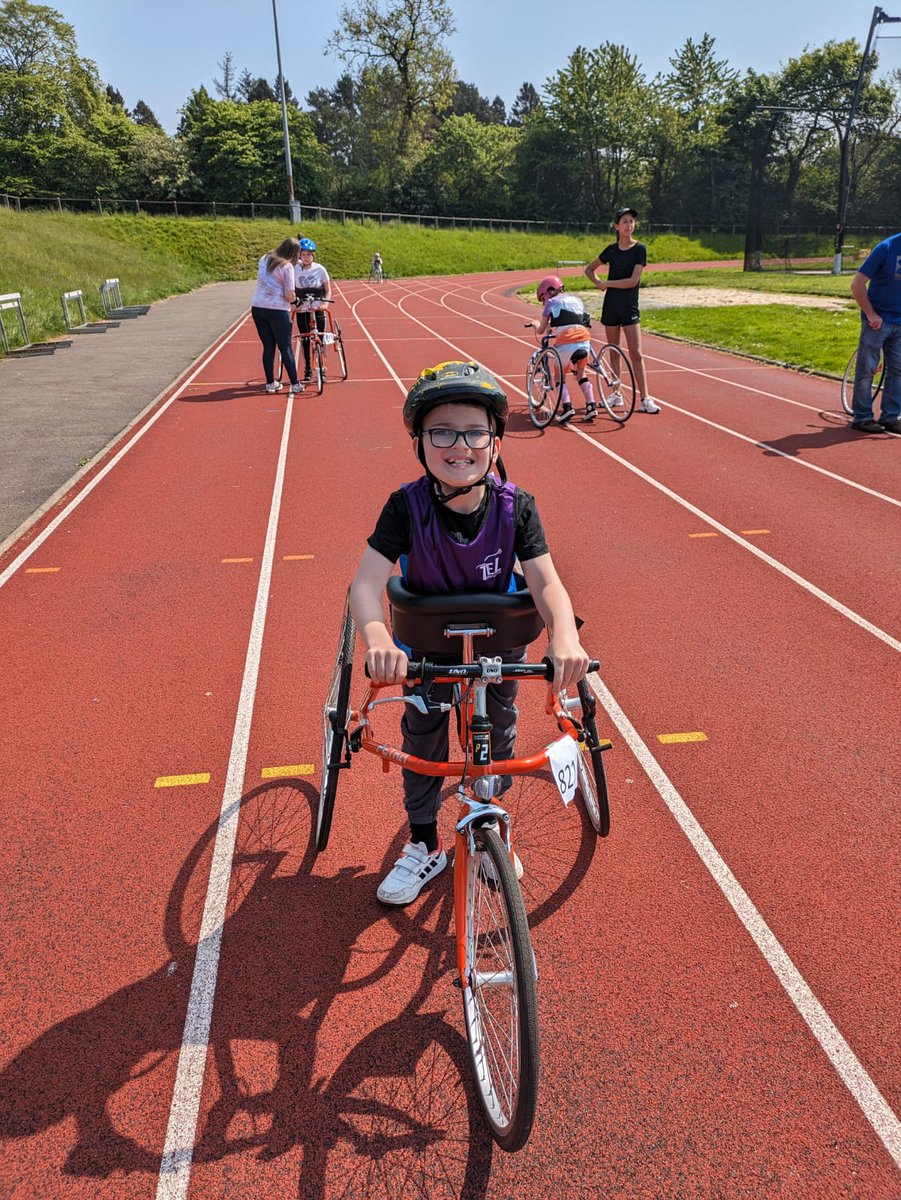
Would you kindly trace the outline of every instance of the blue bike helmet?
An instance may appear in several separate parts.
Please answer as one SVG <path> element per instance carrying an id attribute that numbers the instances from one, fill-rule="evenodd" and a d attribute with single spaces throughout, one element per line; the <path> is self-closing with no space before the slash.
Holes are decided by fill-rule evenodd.
<path id="1" fill-rule="evenodd" d="M 316 243 L 311 239 L 307 237 L 300 238 L 299 246 L 301 251 L 305 251 L 316 252 L 317 248 Z"/>

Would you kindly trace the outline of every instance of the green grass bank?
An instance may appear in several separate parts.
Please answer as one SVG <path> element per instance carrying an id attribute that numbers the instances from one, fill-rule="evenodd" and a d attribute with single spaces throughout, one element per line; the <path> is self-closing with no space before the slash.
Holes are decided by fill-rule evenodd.
<path id="1" fill-rule="evenodd" d="M 0 207 L 0 294 L 20 291 L 32 339 L 40 340 L 65 333 L 60 294 L 82 288 L 90 317 L 100 318 L 99 284 L 108 277 L 119 277 L 125 304 L 147 303 L 218 280 L 252 279 L 259 257 L 293 230 L 283 221 L 81 214 L 42 211 L 22 213 Z M 317 240 L 322 260 L 337 279 L 366 275 L 373 251 L 380 250 L 391 277 L 519 269 L 550 270 L 558 260 L 591 260 L 599 250 L 597 235 L 567 235 L 476 230 L 439 230 L 403 223 L 367 223 L 304 222 L 303 231 Z M 741 237 L 724 234 L 699 235 L 691 238 L 665 234 L 646 238 L 656 261 L 708 261 L 740 255 Z"/>

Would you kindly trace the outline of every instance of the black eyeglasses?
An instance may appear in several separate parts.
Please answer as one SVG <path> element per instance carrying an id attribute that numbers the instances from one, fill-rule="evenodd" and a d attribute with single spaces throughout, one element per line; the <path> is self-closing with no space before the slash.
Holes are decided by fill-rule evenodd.
<path id="1" fill-rule="evenodd" d="M 490 446 L 495 435 L 493 431 L 486 429 L 455 430 L 441 427 L 437 427 L 422 431 L 428 436 L 433 447 L 442 449 L 454 447 L 458 440 L 462 438 L 468 448 L 475 449 L 484 449 Z"/>

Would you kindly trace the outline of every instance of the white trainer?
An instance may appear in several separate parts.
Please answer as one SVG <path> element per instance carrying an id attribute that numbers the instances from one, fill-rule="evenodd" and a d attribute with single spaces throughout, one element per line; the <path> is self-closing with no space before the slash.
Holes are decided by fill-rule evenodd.
<path id="1" fill-rule="evenodd" d="M 296 384 L 292 384 L 290 387 L 290 394 L 299 394 L 304 392 L 305 386 L 303 382 L 299 382 Z"/>
<path id="2" fill-rule="evenodd" d="M 283 387 L 283 383 L 277 382 L 267 383 L 265 386 L 265 392 L 271 394 L 278 392 Z"/>
<path id="3" fill-rule="evenodd" d="M 429 853 L 424 842 L 406 844 L 394 866 L 377 890 L 377 898 L 383 903 L 393 905 L 406 905 L 416 899 L 425 884 L 441 872 L 447 866 L 447 857 L 440 844 L 435 852 Z"/>
<path id="4" fill-rule="evenodd" d="M 639 411 L 650 414 L 655 414 L 661 412 L 660 408 L 651 397 L 644 397 L 639 404 Z"/>
<path id="5" fill-rule="evenodd" d="M 624 407 L 624 401 L 622 396 L 619 392 L 614 392 L 609 399 L 609 406 L 613 408 L 620 408 Z"/>

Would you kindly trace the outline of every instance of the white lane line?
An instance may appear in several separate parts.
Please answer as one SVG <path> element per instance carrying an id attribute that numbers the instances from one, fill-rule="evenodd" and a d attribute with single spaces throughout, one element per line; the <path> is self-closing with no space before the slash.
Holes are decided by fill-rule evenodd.
<path id="1" fill-rule="evenodd" d="M 780 394 L 728 379 L 724 379 L 707 371 L 690 367 L 646 352 L 644 358 L 681 372 L 694 375 L 772 399 L 816 413 L 823 412 L 823 407 L 792 399 Z M 500 312 L 513 316 L 519 315 L 513 310 L 505 308 L 484 298 L 504 285 L 498 285 L 481 293 L 482 302 Z M 729 357 L 729 352 L 712 346 L 694 346 L 686 343 L 686 348 Z M 768 364 L 757 364 L 758 368 L 768 367 L 772 370 L 777 369 Z M 645 330 L 649 336 L 654 337 L 652 330 Z M 732 367 L 723 367 L 726 371 Z M 715 370 L 722 370 L 716 366 Z"/>
<path id="2" fill-rule="evenodd" d="M 694 815 L 612 695 L 597 675 L 590 675 L 589 684 L 729 904 L 733 909 L 837 1073 L 897 1166 L 901 1169 L 901 1122 L 806 981 L 711 841 Z"/>
<path id="3" fill-rule="evenodd" d="M 729 529 L 714 518 L 627 460 L 622 458 L 589 436 L 582 430 L 569 424 L 567 431 L 578 435 L 600 452 L 608 455 L 646 482 L 742 548 L 750 553 L 841 615 L 884 643 L 896 652 L 901 653 L 901 642 L 842 603 L 790 568 L 738 534 Z"/>
<path id="4" fill-rule="evenodd" d="M 875 490 L 794 455 L 790 455 L 767 443 L 754 439 L 674 404 L 668 400 L 663 400 L 666 407 L 737 439 L 760 448 L 774 455 L 785 459 L 794 465 L 804 467 L 846 486 L 853 488 L 884 502 L 901 507 L 901 500 Z M 491 330 L 496 334 L 517 342 L 530 349 L 534 348 L 533 343 L 527 339 L 495 327 L 465 313 L 461 313 L 447 305 L 442 298 L 439 305 L 447 311 Z M 722 383 L 731 383 L 731 381 L 716 379 Z M 760 393 L 776 398 L 772 393 Z M 679 371 L 690 370 L 678 366 Z M 438 305 L 438 301 L 430 300 L 431 303 Z M 715 380 L 715 376 L 704 376 Z M 786 403 L 797 403 L 786 399 Z"/>
<path id="5" fill-rule="evenodd" d="M 111 471 L 191 384 L 196 377 L 235 336 L 248 317 L 245 312 L 235 323 L 232 328 L 210 352 L 203 355 L 199 364 L 178 389 L 71 501 L 7 567 L 0 575 L 0 589 L 4 586 L 16 571 L 36 552 L 94 489 Z M 23 531 L 21 527 L 16 532 L 18 536 Z"/>
<path id="6" fill-rule="evenodd" d="M 582 430 L 571 424 L 565 427 L 566 434 L 576 434 L 597 450 L 608 456 L 730 540 L 750 553 L 844 617 L 883 642 L 896 652 L 901 653 L 901 642 L 854 611 L 749 541 L 737 534 L 635 465 L 593 439 Z M 443 342 L 465 358 L 473 358 L 463 348 L 432 331 L 435 338 Z M 497 372 L 493 373 L 509 389 L 526 398 L 526 393 L 510 380 Z M 406 318 L 428 329 L 427 325 L 404 310 L 403 299 L 396 305 Z M 503 336 L 513 337 L 501 331 L 495 331 Z M 480 324 L 475 318 L 466 318 Z"/>
<path id="7" fill-rule="evenodd" d="M 268 603 L 294 398 L 288 397 L 268 523 L 229 760 L 196 956 L 156 1195 L 157 1200 L 185 1200 L 188 1193 L 195 1137 L 208 1050 L 209 1036 L 243 786 Z"/>

